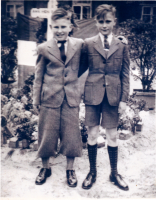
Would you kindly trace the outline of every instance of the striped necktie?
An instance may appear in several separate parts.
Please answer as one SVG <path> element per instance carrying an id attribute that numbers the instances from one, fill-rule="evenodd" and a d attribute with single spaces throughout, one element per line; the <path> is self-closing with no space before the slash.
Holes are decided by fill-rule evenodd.
<path id="1" fill-rule="evenodd" d="M 108 36 L 106 34 L 104 37 L 104 49 L 108 49 L 109 51 L 109 49 Z"/>

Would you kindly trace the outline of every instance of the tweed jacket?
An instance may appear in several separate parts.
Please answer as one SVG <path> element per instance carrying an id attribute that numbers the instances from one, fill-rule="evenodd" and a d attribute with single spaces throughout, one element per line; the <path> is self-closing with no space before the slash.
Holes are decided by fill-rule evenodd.
<path id="1" fill-rule="evenodd" d="M 60 51 L 55 40 L 53 39 L 44 43 L 40 44 L 38 47 L 38 55 L 33 90 L 33 105 L 42 105 L 46 107 L 56 108 L 60 107 L 63 101 L 65 94 L 67 99 L 68 104 L 72 107 L 78 107 L 81 99 L 81 95 L 79 85 L 78 73 L 80 61 L 81 51 L 84 40 L 75 38 L 69 37 L 68 43 L 65 63 L 61 60 Z"/>
<path id="2" fill-rule="evenodd" d="M 120 40 L 114 37 L 113 38 L 109 51 L 104 50 L 99 34 L 91 38 L 87 38 L 84 43 L 83 54 L 83 68 L 89 68 L 89 73 L 85 84 L 84 97 L 84 103 L 88 105 L 97 105 L 101 103 L 103 99 L 106 90 L 107 93 L 108 101 L 111 106 L 118 106 L 120 101 L 126 102 L 129 94 L 129 68 L 130 62 L 127 45 L 123 44 Z"/>

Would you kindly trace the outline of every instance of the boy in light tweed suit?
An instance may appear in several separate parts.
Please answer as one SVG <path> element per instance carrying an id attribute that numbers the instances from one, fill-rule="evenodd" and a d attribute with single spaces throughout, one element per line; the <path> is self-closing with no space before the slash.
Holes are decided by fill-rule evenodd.
<path id="1" fill-rule="evenodd" d="M 85 72 L 85 68 L 89 68 L 89 73 L 85 85 L 84 97 L 84 101 L 86 109 L 86 124 L 89 128 L 88 133 L 88 153 L 90 165 L 90 170 L 87 176 L 82 185 L 83 189 L 90 189 L 96 180 L 97 173 L 96 168 L 97 146 L 97 139 L 99 131 L 99 125 L 106 129 L 106 135 L 108 144 L 107 148 L 110 161 L 111 170 L 110 179 L 111 182 L 115 183 L 120 189 L 127 190 L 129 189 L 127 185 L 120 174 L 118 174 L 117 167 L 118 150 L 117 135 L 117 129 L 119 113 L 124 112 L 126 107 L 126 103 L 129 93 L 129 68 L 130 62 L 129 58 L 127 45 L 123 43 L 114 37 L 112 32 L 114 27 L 116 23 L 115 13 L 116 11 L 114 7 L 110 5 L 103 4 L 96 8 L 96 24 L 99 31 L 99 34 L 91 38 L 86 39 L 84 45 L 84 66 L 87 66 L 83 69 Z"/>
<path id="2" fill-rule="evenodd" d="M 33 104 L 39 111 L 39 126 L 38 133 L 39 135 L 38 140 L 39 144 L 38 155 L 42 160 L 43 167 L 36 179 L 36 185 L 42 185 L 51 174 L 51 169 L 49 166 L 49 157 L 54 157 L 57 151 L 58 137 L 61 141 L 60 146 L 60 152 L 67 158 L 67 169 L 66 173 L 68 186 L 73 187 L 77 187 L 77 179 L 73 166 L 75 157 L 81 156 L 82 150 L 82 145 L 79 127 L 79 106 L 81 98 L 81 93 L 79 87 L 78 74 L 81 51 L 83 43 L 83 40 L 74 38 L 68 36 L 72 29 L 71 19 L 67 11 L 62 8 L 58 8 L 52 15 L 51 19 L 52 21 L 51 26 L 53 34 L 53 38 L 50 40 L 38 46 L 38 55 L 33 92 Z"/>

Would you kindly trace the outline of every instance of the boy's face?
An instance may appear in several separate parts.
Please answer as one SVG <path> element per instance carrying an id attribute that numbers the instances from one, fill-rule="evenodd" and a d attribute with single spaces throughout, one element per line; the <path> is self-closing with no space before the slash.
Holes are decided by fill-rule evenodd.
<path id="1" fill-rule="evenodd" d="M 109 12 L 105 15 L 104 19 L 102 19 L 96 20 L 96 25 L 99 31 L 102 35 L 108 35 L 113 31 L 113 27 L 114 27 L 116 23 L 116 19 L 111 12 Z"/>
<path id="2" fill-rule="evenodd" d="M 70 20 L 63 18 L 59 18 L 61 19 L 58 19 L 54 21 L 52 20 L 51 24 L 52 23 L 50 26 L 52 30 L 54 38 L 58 41 L 62 41 L 67 39 L 68 35 L 72 28 L 71 25 Z"/>

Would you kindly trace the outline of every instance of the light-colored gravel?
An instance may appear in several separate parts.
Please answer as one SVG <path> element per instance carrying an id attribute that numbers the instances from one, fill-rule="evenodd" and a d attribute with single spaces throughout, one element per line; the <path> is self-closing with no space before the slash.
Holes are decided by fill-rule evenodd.
<path id="1" fill-rule="evenodd" d="M 34 182 L 41 166 L 41 159 L 35 160 L 36 152 L 29 150 L 21 151 L 16 149 L 11 158 L 6 159 L 6 154 L 11 150 L 5 146 L 1 148 L 1 197 L 13 197 L 28 198 L 47 197 L 51 198 L 58 197 L 62 198 L 65 197 L 71 197 L 72 199 L 77 197 L 102 198 L 140 198 L 147 197 L 145 198 L 156 197 L 156 144 L 155 113 L 154 111 L 150 111 L 146 112 L 142 111 L 141 115 L 143 119 L 144 126 L 142 132 L 138 132 L 128 140 L 123 141 L 119 140 L 119 155 L 118 170 L 120 174 L 122 174 L 129 185 L 130 189 L 129 191 L 123 191 L 112 185 L 109 181 L 110 166 L 106 147 L 98 149 L 97 166 L 97 181 L 90 190 L 83 190 L 81 187 L 82 183 L 88 172 L 89 166 L 88 158 L 86 149 L 83 150 L 83 156 L 80 158 L 76 158 L 75 167 L 78 180 L 78 186 L 75 188 L 69 188 L 66 183 L 66 158 L 60 155 L 56 158 L 53 164 L 51 164 L 52 168 L 52 176 L 48 178 L 45 184 L 41 186 L 37 186 Z"/>

